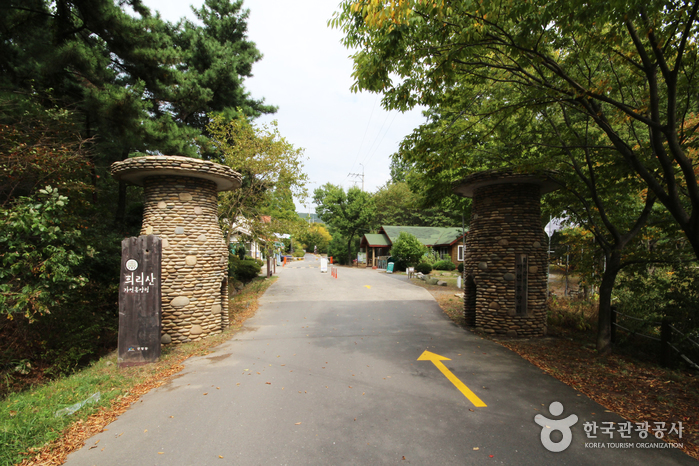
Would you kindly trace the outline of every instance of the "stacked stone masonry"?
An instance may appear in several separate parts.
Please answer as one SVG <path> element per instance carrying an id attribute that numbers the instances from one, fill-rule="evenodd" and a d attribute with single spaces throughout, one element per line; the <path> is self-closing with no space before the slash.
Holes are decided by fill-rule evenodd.
<path id="1" fill-rule="evenodd" d="M 217 190 L 239 186 L 239 175 L 227 167 L 209 162 L 183 157 L 160 156 L 129 159 L 112 165 L 112 172 L 115 176 L 144 186 L 145 203 L 141 235 L 155 234 L 162 239 L 162 342 L 166 344 L 195 341 L 211 334 L 219 333 L 229 325 L 227 277 L 227 265 L 228 251 L 218 221 Z"/>
<path id="2" fill-rule="evenodd" d="M 466 242 L 466 254 L 463 280 L 465 284 L 464 309 L 467 323 L 487 333 L 507 335 L 514 337 L 532 337 L 546 335 L 546 267 L 547 261 L 546 238 L 541 225 L 540 200 L 540 186 L 536 184 L 504 182 L 476 187 L 473 192 L 472 214 Z M 526 313 L 517 315 L 515 300 L 515 258 L 518 254 L 528 256 Z"/>

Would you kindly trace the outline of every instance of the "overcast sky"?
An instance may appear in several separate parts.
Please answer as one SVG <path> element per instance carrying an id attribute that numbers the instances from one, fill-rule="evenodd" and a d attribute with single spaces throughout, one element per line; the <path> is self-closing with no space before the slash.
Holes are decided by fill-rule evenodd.
<path id="1" fill-rule="evenodd" d="M 245 0 L 244 5 L 249 10 L 248 35 L 265 57 L 253 66 L 253 76 L 244 83 L 254 98 L 265 98 L 266 103 L 280 107 L 276 114 L 262 117 L 256 121 L 278 120 L 280 133 L 297 147 L 304 148 L 307 159 L 305 167 L 310 179 L 310 191 L 327 182 L 348 187 L 359 181 L 347 174 L 365 172 L 365 190 L 374 191 L 390 179 L 389 156 L 397 151 L 399 142 L 424 120 L 419 110 L 406 113 L 384 111 L 376 94 L 350 92 L 352 65 L 349 51 L 340 44 L 341 32 L 326 25 L 340 0 Z M 173 22 L 184 16 L 194 19 L 189 5 L 200 7 L 204 0 L 144 0 L 145 4 L 161 13 L 162 18 Z M 297 211 L 306 211 L 304 207 L 297 203 Z"/>

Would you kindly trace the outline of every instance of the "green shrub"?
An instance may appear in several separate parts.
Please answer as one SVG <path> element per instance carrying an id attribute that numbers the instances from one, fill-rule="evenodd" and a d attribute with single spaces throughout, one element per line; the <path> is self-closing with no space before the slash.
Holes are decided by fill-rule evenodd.
<path id="1" fill-rule="evenodd" d="M 427 248 L 412 234 L 402 231 L 391 249 L 391 255 L 399 258 L 399 262 L 397 264 L 399 267 L 403 264 L 409 266 L 415 265 L 421 261 L 421 259 L 427 251 Z"/>
<path id="2" fill-rule="evenodd" d="M 456 269 L 456 265 L 450 260 L 442 260 L 434 264 L 434 269 L 437 270 L 442 270 L 451 271 L 455 269 Z"/>
<path id="3" fill-rule="evenodd" d="M 464 263 L 462 262 L 458 264 L 457 268 L 459 273 L 463 274 L 464 268 Z"/>
<path id="4" fill-rule="evenodd" d="M 415 271 L 424 274 L 428 274 L 432 271 L 432 267 L 429 263 L 423 262 L 416 266 Z"/>
<path id="5" fill-rule="evenodd" d="M 264 266 L 265 263 L 266 262 L 261 259 L 255 259 L 255 260 L 258 264 L 260 267 Z"/>
<path id="6" fill-rule="evenodd" d="M 48 186 L 35 197 L 20 197 L 11 208 L 0 212 L 0 313 L 11 319 L 14 314 L 23 314 L 31 321 L 50 312 L 50 308 L 66 303 L 72 296 L 76 296 L 77 289 L 84 286 L 89 280 L 80 273 L 85 269 L 81 266 L 87 256 L 94 256 L 94 249 L 83 241 L 79 230 L 60 223 L 69 198 L 59 194 L 57 190 Z"/>
<path id="7" fill-rule="evenodd" d="M 238 262 L 235 271 L 235 278 L 243 282 L 248 282 L 252 280 L 258 276 L 261 270 L 260 265 L 256 261 L 252 260 L 243 260 Z"/>
<path id="8" fill-rule="evenodd" d="M 426 253 L 424 255 L 420 260 L 420 261 L 428 264 L 432 267 L 436 262 L 440 261 L 438 253 L 433 249 L 432 248 L 428 248 Z"/>
<path id="9" fill-rule="evenodd" d="M 235 275 L 235 271 L 237 266 L 240 261 L 240 259 L 237 255 L 233 254 L 229 254 L 228 263 L 228 276 L 230 277 L 234 277 Z"/>
<path id="10" fill-rule="evenodd" d="M 293 257 L 297 257 L 297 258 L 306 256 L 305 255 L 305 251 L 301 250 L 297 250 L 292 253 Z"/>
<path id="11" fill-rule="evenodd" d="M 240 244 L 237 250 L 237 254 L 240 260 L 245 260 L 246 256 L 246 249 L 244 245 L 242 244 Z"/>

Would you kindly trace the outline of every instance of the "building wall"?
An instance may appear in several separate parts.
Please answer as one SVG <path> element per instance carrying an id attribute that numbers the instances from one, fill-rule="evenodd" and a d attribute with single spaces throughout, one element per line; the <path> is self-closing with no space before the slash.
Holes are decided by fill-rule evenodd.
<path id="1" fill-rule="evenodd" d="M 450 253 L 451 260 L 454 264 L 458 266 L 458 264 L 462 261 L 459 261 L 458 256 L 458 251 L 459 247 L 463 244 L 460 240 L 459 242 L 451 246 Z"/>
<path id="2" fill-rule="evenodd" d="M 467 323 L 489 333 L 523 337 L 544 335 L 546 331 L 546 241 L 541 222 L 539 186 L 532 184 L 497 184 L 478 188 L 474 192 L 469 233 L 466 238 L 466 257 L 464 273 L 465 294 L 464 309 Z M 515 286 L 517 279 L 515 265 L 515 254 L 523 254 L 527 256 L 526 280 L 526 313 L 517 315 Z"/>

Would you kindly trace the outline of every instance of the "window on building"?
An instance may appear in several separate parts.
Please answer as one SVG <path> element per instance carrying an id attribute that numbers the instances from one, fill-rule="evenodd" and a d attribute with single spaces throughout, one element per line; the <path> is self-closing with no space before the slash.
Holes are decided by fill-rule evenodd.
<path id="1" fill-rule="evenodd" d="M 461 262 L 464 261 L 464 245 L 460 245 L 458 246 L 457 255 L 457 261 Z"/>

